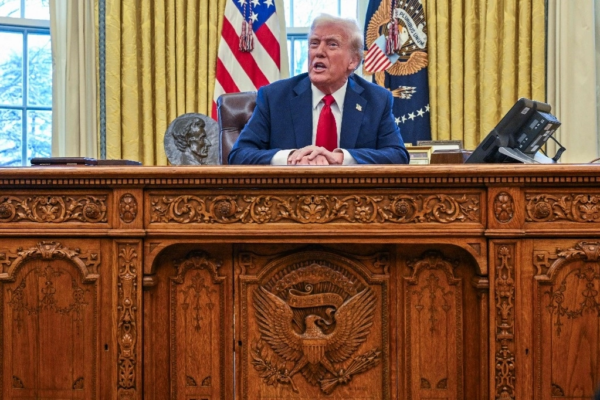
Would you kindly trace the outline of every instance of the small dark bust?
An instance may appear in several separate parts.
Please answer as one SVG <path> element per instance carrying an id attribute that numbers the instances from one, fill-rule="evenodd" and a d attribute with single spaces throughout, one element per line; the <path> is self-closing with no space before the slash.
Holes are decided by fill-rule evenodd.
<path id="1" fill-rule="evenodd" d="M 195 113 L 188 113 L 177 117 L 169 126 L 165 135 L 164 144 L 167 157 L 172 165 L 197 165 L 218 164 L 218 143 L 215 139 L 218 135 L 218 127 L 216 122 L 210 118 L 204 115 Z"/>

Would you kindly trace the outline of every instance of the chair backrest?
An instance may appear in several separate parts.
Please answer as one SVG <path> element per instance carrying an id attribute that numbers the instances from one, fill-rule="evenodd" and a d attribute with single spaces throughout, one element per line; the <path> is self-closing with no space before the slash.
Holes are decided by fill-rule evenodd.
<path id="1" fill-rule="evenodd" d="M 217 100 L 217 106 L 219 125 L 220 148 L 219 155 L 219 160 L 222 165 L 228 164 L 228 156 L 241 131 L 250 118 L 255 107 L 256 103 L 256 92 L 242 92 L 236 93 L 223 94 Z"/>

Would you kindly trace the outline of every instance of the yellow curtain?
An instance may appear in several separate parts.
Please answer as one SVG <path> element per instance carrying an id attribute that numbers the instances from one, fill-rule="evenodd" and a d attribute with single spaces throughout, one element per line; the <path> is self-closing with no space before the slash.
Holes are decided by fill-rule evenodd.
<path id="1" fill-rule="evenodd" d="M 548 100 L 553 108 L 553 113 L 562 123 L 561 128 L 553 135 L 567 150 L 559 161 L 566 163 L 586 163 L 599 157 L 598 131 L 600 114 L 597 108 L 597 91 L 600 86 L 600 79 L 596 78 L 600 63 L 595 59 L 600 56 L 600 49 L 595 30 L 596 21 L 600 21 L 600 16 L 594 15 L 595 7 L 594 0 L 569 1 L 557 0 L 548 0 Z M 548 143 L 549 154 L 553 155 L 559 149 L 554 142 Z M 600 1 L 596 0 L 599 7 Z"/>
<path id="2" fill-rule="evenodd" d="M 141 161 L 145 165 L 167 165 L 167 159 L 164 150 L 164 135 L 169 123 L 179 115 L 190 112 L 196 112 L 209 115 L 212 105 L 216 60 L 226 0 L 148 0 L 138 1 L 106 0 L 106 147 L 108 159 L 127 159 Z"/>
<path id="3" fill-rule="evenodd" d="M 98 157 L 97 110 L 97 75 L 96 71 L 97 57 L 95 45 L 98 41 L 95 34 L 96 29 L 94 7 L 94 0 L 51 0 L 49 4 L 50 8 L 50 27 L 52 39 L 53 67 L 53 77 L 52 94 L 53 109 L 52 156 L 57 157 Z"/>
<path id="4" fill-rule="evenodd" d="M 453 0 L 427 0 L 426 7 L 429 30 L 429 49 L 430 61 L 428 69 L 430 92 L 432 137 L 439 140 L 462 139 L 466 149 L 474 149 L 518 98 L 523 97 L 545 102 L 545 0 Z"/>

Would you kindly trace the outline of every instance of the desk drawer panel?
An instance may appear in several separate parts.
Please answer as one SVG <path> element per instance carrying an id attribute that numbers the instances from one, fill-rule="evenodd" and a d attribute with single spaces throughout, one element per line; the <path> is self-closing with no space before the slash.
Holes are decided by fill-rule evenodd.
<path id="1" fill-rule="evenodd" d="M 60 228 L 92 227 L 109 227 L 110 203 L 111 199 L 110 192 L 104 191 L 59 191 L 39 191 L 18 191 L 0 194 L 0 228 L 10 228 L 30 226 L 40 227 L 45 226 L 53 229 Z"/>
<path id="2" fill-rule="evenodd" d="M 483 227 L 483 214 L 480 209 L 484 195 L 482 191 L 449 190 L 439 191 L 389 190 L 359 191 L 315 191 L 256 191 L 211 193 L 198 191 L 192 192 L 149 192 L 146 198 L 146 227 L 151 228 L 164 228 L 175 225 L 255 225 L 279 224 L 318 225 L 330 224 L 341 225 L 388 225 L 401 226 L 430 225 L 438 228 L 443 225 L 449 228 Z"/>

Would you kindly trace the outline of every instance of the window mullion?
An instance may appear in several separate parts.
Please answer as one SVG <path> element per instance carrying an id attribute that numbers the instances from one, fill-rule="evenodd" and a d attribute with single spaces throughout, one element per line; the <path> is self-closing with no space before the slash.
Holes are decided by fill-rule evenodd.
<path id="1" fill-rule="evenodd" d="M 291 77 L 295 75 L 293 75 L 294 49 L 294 42 L 292 37 L 287 36 L 287 43 L 289 43 L 288 51 L 289 71 L 289 76 Z"/>
<path id="2" fill-rule="evenodd" d="M 27 135 L 28 121 L 27 117 L 28 95 L 28 58 L 28 31 L 26 28 L 23 32 L 23 67 L 22 71 L 23 75 L 23 83 L 22 106 L 23 104 L 22 113 L 22 165 L 25 166 L 27 161 L 27 150 L 28 140 Z"/>

